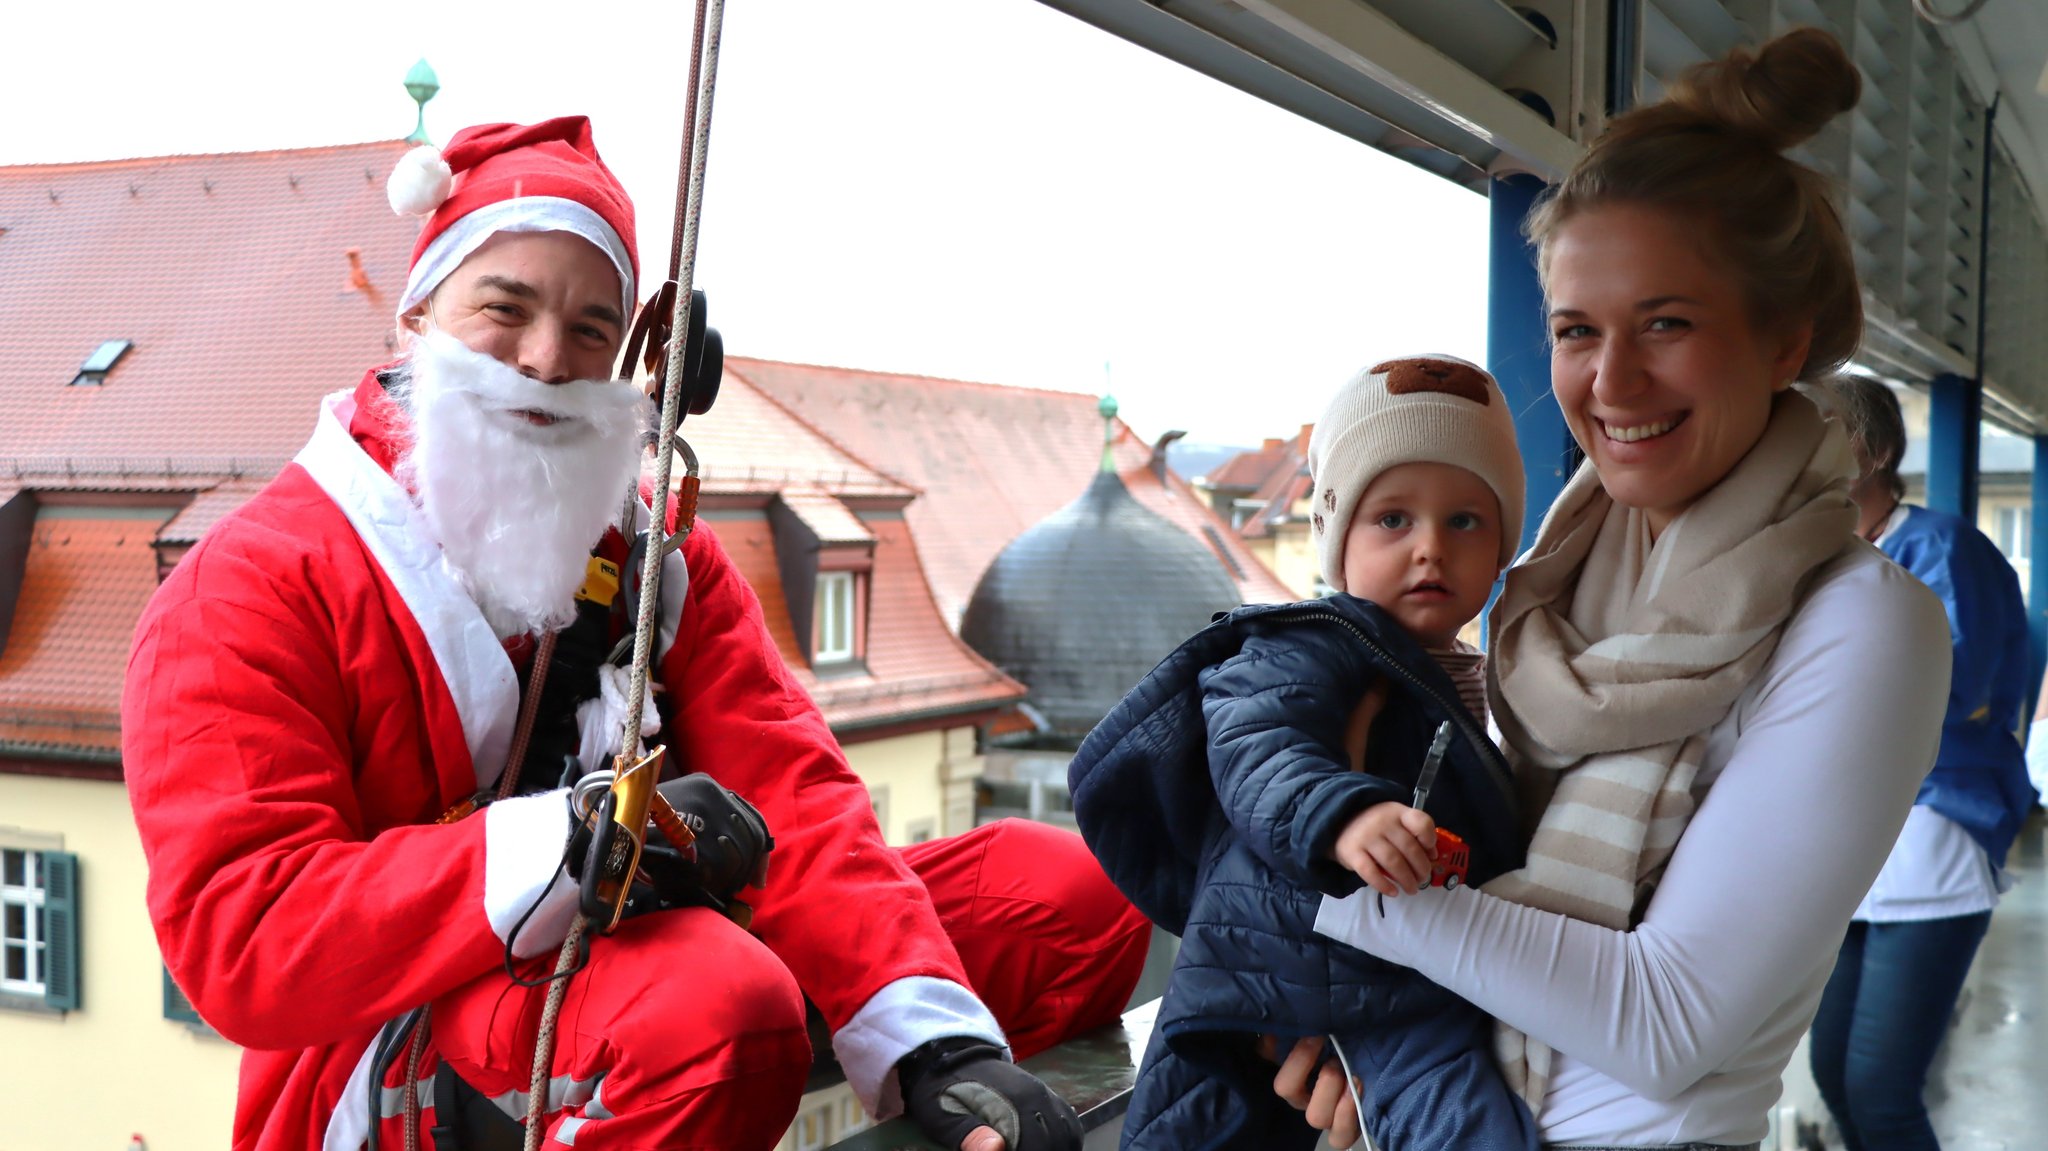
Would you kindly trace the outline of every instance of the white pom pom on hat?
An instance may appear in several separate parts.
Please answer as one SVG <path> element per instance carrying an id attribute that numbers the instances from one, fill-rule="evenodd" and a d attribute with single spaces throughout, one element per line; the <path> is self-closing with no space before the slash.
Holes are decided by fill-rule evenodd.
<path id="1" fill-rule="evenodd" d="M 438 149 L 430 145 L 421 145 L 407 152 L 395 167 L 387 182 L 387 197 L 392 208 L 397 214 L 421 217 L 429 216 L 445 202 L 451 193 L 453 178 L 452 170 Z"/>

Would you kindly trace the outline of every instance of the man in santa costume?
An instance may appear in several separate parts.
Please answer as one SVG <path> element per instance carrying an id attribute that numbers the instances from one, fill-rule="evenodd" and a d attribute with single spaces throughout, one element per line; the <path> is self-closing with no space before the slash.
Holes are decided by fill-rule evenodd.
<path id="1" fill-rule="evenodd" d="M 140 621 L 123 699 L 124 765 L 150 871 L 148 902 L 169 971 L 208 1023 L 246 1048 L 235 1127 L 236 1149 L 401 1147 L 409 1035 L 390 1025 L 429 1007 L 417 1063 L 427 1127 L 453 1081 L 523 1116 L 547 972 L 578 907 L 579 852 L 562 781 L 611 760 L 624 722 L 624 671 L 563 656 L 548 673 L 516 793 L 452 822 L 437 819 L 500 782 L 540 637 L 596 623 L 608 648 L 623 613 L 608 610 L 628 545 L 612 525 L 637 479 L 650 403 L 612 371 L 635 300 L 634 211 L 579 118 L 463 130 L 442 155 L 416 152 L 392 179 L 393 206 L 426 214 L 398 317 L 413 339 L 406 357 L 325 398 L 310 442 L 274 482 L 207 535 L 168 578 Z M 1116 1017 L 1134 984 L 1149 930 L 1070 834 L 1014 821 L 899 852 L 883 845 L 865 789 L 767 634 L 759 603 L 705 524 L 664 569 L 657 683 L 642 729 L 670 749 L 664 792 L 692 819 L 732 829 L 698 869 L 669 856 L 616 934 L 594 939 L 561 1011 L 547 1102 L 548 1147 L 768 1149 L 789 1125 L 812 1060 L 804 1000 L 814 1004 L 853 1090 L 877 1118 L 908 1111 L 942 1145 L 976 1151 L 1079 1147 L 1071 1110 L 1011 1061 Z M 749 874 L 767 845 L 752 811 L 773 835 L 772 869 L 748 931 L 725 913 L 717 869 Z"/>

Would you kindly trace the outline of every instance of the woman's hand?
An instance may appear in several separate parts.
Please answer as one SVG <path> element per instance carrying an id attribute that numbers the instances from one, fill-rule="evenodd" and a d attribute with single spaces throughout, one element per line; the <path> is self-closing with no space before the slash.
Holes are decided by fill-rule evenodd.
<path id="1" fill-rule="evenodd" d="M 1352 1148 L 1361 1140 L 1361 1127 L 1352 1092 L 1363 1087 L 1355 1083 L 1348 1090 L 1338 1061 L 1321 1062 L 1324 1038 L 1310 1037 L 1298 1039 L 1284 1060 L 1278 1058 L 1278 1038 L 1262 1035 L 1257 1048 L 1264 1058 L 1281 1063 L 1273 1084 L 1276 1094 L 1303 1112 L 1310 1126 L 1329 1133 L 1330 1147 Z"/>

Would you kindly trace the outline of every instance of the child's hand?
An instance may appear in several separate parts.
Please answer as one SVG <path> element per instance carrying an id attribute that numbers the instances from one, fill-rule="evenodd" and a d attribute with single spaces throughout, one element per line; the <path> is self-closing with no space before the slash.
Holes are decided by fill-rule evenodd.
<path id="1" fill-rule="evenodd" d="M 1436 856 L 1435 823 L 1427 813 L 1391 800 L 1371 806 L 1352 819 L 1338 837 L 1332 850 L 1333 858 L 1382 895 L 1391 896 L 1418 891 L 1430 883 Z"/>

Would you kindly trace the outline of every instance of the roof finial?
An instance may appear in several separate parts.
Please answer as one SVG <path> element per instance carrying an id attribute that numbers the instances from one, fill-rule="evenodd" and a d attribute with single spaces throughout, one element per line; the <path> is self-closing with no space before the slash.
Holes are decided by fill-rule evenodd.
<path id="1" fill-rule="evenodd" d="M 428 144 L 432 142 L 424 126 L 424 107 L 439 91 L 438 77 L 423 56 L 406 74 L 404 86 L 419 108 L 415 128 L 406 140 L 409 144 Z"/>
<path id="2" fill-rule="evenodd" d="M 1118 412 L 1118 403 L 1112 396 L 1104 395 L 1098 403 L 1098 412 L 1104 421 L 1104 445 L 1100 471 L 1113 475 L 1117 472 L 1113 451 L 1115 436 L 1114 422 Z"/>

